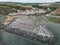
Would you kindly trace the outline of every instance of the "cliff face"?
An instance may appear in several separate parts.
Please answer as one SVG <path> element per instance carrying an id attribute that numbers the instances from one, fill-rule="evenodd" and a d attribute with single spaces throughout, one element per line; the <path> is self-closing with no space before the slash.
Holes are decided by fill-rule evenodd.
<path id="1" fill-rule="evenodd" d="M 4 15 L 8 15 L 9 13 L 16 12 L 16 10 L 12 8 L 4 6 L 5 7 L 1 6 L 0 7 L 0 14 Z"/>
<path id="2" fill-rule="evenodd" d="M 60 14 L 60 7 L 55 10 L 55 14 Z"/>

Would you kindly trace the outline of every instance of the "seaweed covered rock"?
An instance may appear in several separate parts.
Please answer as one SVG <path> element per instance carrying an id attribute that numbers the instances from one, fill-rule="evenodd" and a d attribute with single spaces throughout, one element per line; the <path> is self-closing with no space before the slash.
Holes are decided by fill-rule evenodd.
<path id="1" fill-rule="evenodd" d="M 53 33 L 47 29 L 46 29 L 45 25 L 36 25 L 34 21 L 33 22 L 32 18 L 27 18 L 30 16 L 23 16 L 25 17 L 20 18 L 22 17 L 15 19 L 11 24 L 10 22 L 9 27 L 8 25 L 6 31 L 12 33 L 16 34 L 28 39 L 38 42 L 49 44 L 53 42 L 55 38 L 54 37 Z"/>

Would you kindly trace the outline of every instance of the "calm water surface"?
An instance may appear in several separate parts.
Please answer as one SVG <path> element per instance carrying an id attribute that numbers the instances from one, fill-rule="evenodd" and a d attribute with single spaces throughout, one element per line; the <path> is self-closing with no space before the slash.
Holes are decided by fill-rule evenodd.
<path id="1" fill-rule="evenodd" d="M 3 32 L 3 35 L 4 45 L 45 45 L 41 43 L 37 43 L 35 42 L 30 40 L 26 40 L 26 39 L 21 37 L 14 34 L 9 33 L 5 32 Z"/>

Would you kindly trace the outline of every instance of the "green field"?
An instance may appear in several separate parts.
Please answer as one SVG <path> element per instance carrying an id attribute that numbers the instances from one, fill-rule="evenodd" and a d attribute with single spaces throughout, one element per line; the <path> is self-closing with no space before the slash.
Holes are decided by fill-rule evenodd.
<path id="1" fill-rule="evenodd" d="M 56 17 L 53 18 L 51 17 L 47 19 L 51 22 L 57 23 L 60 23 L 60 18 L 54 18 Z"/>

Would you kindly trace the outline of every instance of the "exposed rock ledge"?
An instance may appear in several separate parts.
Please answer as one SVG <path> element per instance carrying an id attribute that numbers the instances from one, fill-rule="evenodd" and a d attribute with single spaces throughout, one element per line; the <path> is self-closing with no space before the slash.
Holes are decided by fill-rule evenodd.
<path id="1" fill-rule="evenodd" d="M 54 35 L 49 31 L 45 29 L 44 29 L 44 27 L 40 26 L 40 29 L 39 28 L 34 29 L 34 31 L 32 30 L 29 31 L 29 30 L 22 30 L 22 29 L 12 28 L 11 27 L 6 29 L 6 31 L 10 32 L 10 33 L 13 33 L 28 39 L 30 39 L 34 41 L 41 42 L 41 43 L 47 43 L 47 44 L 49 43 L 49 44 L 52 43 L 54 41 Z M 36 29 L 38 29 L 36 30 Z M 37 31 L 38 30 L 38 31 Z"/>
<path id="2" fill-rule="evenodd" d="M 6 31 L 8 31 L 8 32 L 16 34 L 25 38 L 30 39 L 34 41 L 45 43 L 50 44 L 51 43 L 52 44 L 53 43 L 55 39 L 53 38 L 55 38 L 52 32 L 51 32 L 45 28 L 45 25 L 36 26 L 33 20 L 32 20 L 27 17 L 23 17 L 25 18 L 19 18 L 14 21 L 7 27 Z"/>

